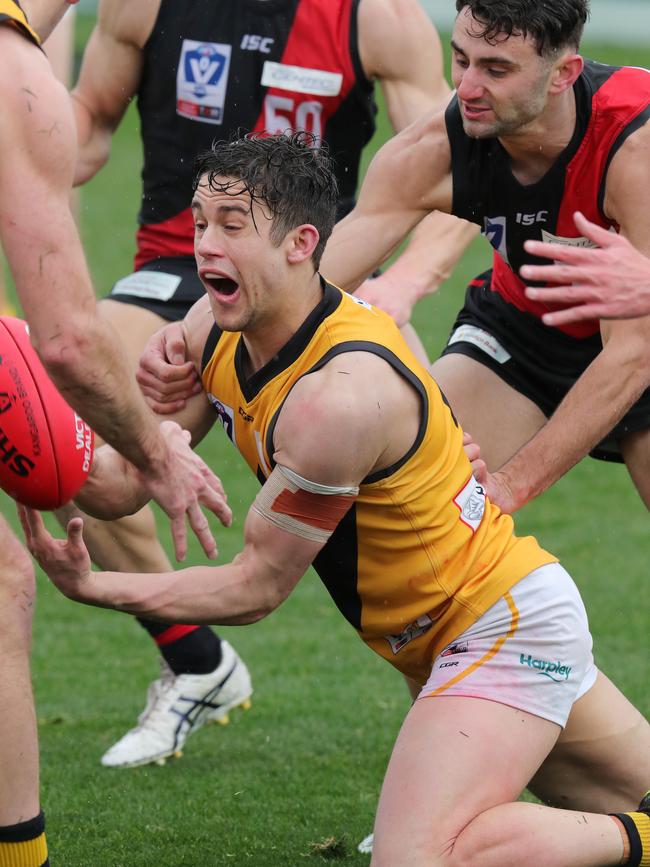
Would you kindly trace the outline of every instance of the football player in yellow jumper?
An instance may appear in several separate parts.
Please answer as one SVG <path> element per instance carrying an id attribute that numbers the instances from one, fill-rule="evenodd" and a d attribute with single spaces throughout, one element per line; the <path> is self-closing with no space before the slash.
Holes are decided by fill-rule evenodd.
<path id="1" fill-rule="evenodd" d="M 175 622 L 241 625 L 257 621 L 280 605 L 312 563 L 342 613 L 367 644 L 421 687 L 396 742 L 381 794 L 375 830 L 373 865 L 476 865 L 496 867 L 526 863 L 556 867 L 649 863 L 650 816 L 637 806 L 650 776 L 650 726 L 594 665 L 586 612 L 570 575 L 532 538 L 515 537 L 512 518 L 493 505 L 473 476 L 460 429 L 438 386 L 406 345 L 389 316 L 327 283 L 318 272 L 321 253 L 333 226 L 337 194 L 327 155 L 304 134 L 221 141 L 199 158 L 193 201 L 196 264 L 211 305 L 194 307 L 183 324 L 188 355 L 201 371 L 203 392 L 190 400 L 180 421 L 198 441 L 218 419 L 262 484 L 246 518 L 244 548 L 229 565 L 200 565 L 158 575 L 92 572 L 79 517 L 70 520 L 66 541 L 53 540 L 36 512 L 22 511 L 29 548 L 62 593 L 81 602 Z M 116 452 L 104 446 L 80 501 L 82 508 L 108 519 L 143 506 L 138 477 Z M 516 801 L 527 785 L 552 807 Z"/>

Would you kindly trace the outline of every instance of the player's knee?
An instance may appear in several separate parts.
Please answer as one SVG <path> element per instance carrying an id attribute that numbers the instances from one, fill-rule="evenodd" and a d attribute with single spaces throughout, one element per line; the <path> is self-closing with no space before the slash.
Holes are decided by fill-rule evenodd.
<path id="1" fill-rule="evenodd" d="M 387 834 L 375 833 L 372 861 L 370 867 L 395 867 L 395 865 L 408 863 L 409 867 L 475 867 L 481 861 L 457 860 L 455 849 L 457 835 L 446 833 L 440 825 L 435 831 L 429 834 L 424 833 L 417 839 L 411 833 L 407 838 L 399 834 Z"/>

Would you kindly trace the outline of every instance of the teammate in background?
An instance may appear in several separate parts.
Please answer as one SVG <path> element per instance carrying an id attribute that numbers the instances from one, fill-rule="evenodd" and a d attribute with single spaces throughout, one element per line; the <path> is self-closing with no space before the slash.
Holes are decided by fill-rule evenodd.
<path id="1" fill-rule="evenodd" d="M 185 544 L 185 515 L 187 511 L 208 555 L 216 550 L 198 502 L 203 500 L 227 522 L 229 513 L 217 480 L 190 451 L 180 428 L 171 426 L 167 440 L 146 406 L 129 372 L 114 331 L 97 316 L 95 299 L 69 202 L 76 153 L 73 116 L 65 88 L 56 80 L 40 45 L 69 5 L 61 0 L 41 0 L 21 6 L 9 0 L 0 3 L 0 155 L 0 244 L 11 269 L 17 293 L 30 327 L 31 337 L 49 373 L 66 398 L 93 427 L 136 465 L 144 484 L 173 520 L 176 549 L 182 555 Z M 0 608 L 3 617 L 0 643 L 0 867 L 35 867 L 49 863 L 39 800 L 38 745 L 29 667 L 34 578 L 31 561 L 4 519 L 0 517 Z"/>
<path id="2" fill-rule="evenodd" d="M 73 95 L 80 145 L 76 182 L 88 181 L 108 160 L 112 135 L 132 98 L 137 95 L 144 149 L 143 186 L 134 273 L 116 282 L 109 299 L 101 303 L 102 313 L 120 332 L 134 369 L 148 337 L 167 320 L 181 319 L 204 290 L 197 276 L 193 253 L 193 226 L 189 205 L 193 160 L 198 151 L 237 129 L 278 131 L 306 128 L 328 141 L 335 155 L 340 188 L 339 217 L 353 208 L 362 150 L 374 131 L 374 79 L 381 82 L 391 122 L 398 131 L 448 97 L 437 33 L 415 0 L 318 0 L 189 2 L 100 0 L 97 25 L 90 38 Z M 135 766 L 178 754 L 187 736 L 208 719 L 222 719 L 230 707 L 247 701 L 252 689 L 246 667 L 231 647 L 206 626 L 166 625 L 138 618 L 158 646 L 164 660 L 162 678 L 152 684 L 147 708 L 136 726 L 103 756 L 102 764 L 115 767 Z M 408 261 L 397 266 L 397 279 L 388 272 L 376 282 L 399 280 L 410 296 L 428 292 L 447 275 L 474 228 L 443 215 L 432 215 L 411 244 Z M 87 541 L 95 563 L 107 570 L 160 572 L 171 568 L 158 539 L 151 511 L 146 512 L 115 525 L 86 524 Z M 426 281 L 421 281 L 423 253 L 427 256 Z M 419 279 L 407 280 L 409 268 Z"/>
<path id="3" fill-rule="evenodd" d="M 461 421 L 479 443 L 492 475 L 489 493 L 506 511 L 513 511 L 549 487 L 587 453 L 624 461 L 645 503 L 650 504 L 650 357 L 650 320 L 581 323 L 549 328 L 540 319 L 549 306 L 526 295 L 519 268 L 541 262 L 524 247 L 526 240 L 546 240 L 558 245 L 581 246 L 589 242 L 572 220 L 577 208 L 603 228 L 617 227 L 640 252 L 650 252 L 650 213 L 643 194 L 650 184 L 650 73 L 639 68 L 616 68 L 584 60 L 577 52 L 588 9 L 587 0 L 563 0 L 542 6 L 522 0 L 457 0 L 458 15 L 452 37 L 454 98 L 448 109 L 415 125 L 383 146 L 370 166 L 355 210 L 336 228 L 323 260 L 323 270 L 336 284 L 350 288 L 381 262 L 412 227 L 433 209 L 445 210 L 478 223 L 495 248 L 494 270 L 473 280 L 442 358 L 433 365 L 433 373 Z"/>
<path id="4" fill-rule="evenodd" d="M 528 242 L 527 249 L 536 256 L 554 259 L 554 265 L 525 265 L 521 272 L 527 279 L 556 284 L 548 288 L 527 287 L 527 296 L 548 306 L 562 304 L 563 309 L 543 314 L 543 321 L 548 325 L 560 325 L 598 318 L 608 319 L 631 318 L 650 315 L 650 259 L 639 252 L 624 237 L 605 230 L 588 220 L 579 212 L 574 217 L 577 228 L 594 246 L 582 247 L 558 247 L 540 242 Z"/>
<path id="5" fill-rule="evenodd" d="M 300 135 L 216 143 L 199 161 L 193 203 L 197 268 L 209 300 L 209 311 L 196 305 L 183 323 L 187 355 L 200 370 L 204 392 L 195 396 L 178 420 L 200 440 L 218 419 L 263 485 L 246 518 L 244 550 L 225 566 L 198 566 L 155 574 L 92 573 L 79 517 L 69 523 L 67 541 L 52 540 L 37 512 L 21 510 L 29 548 L 61 592 L 83 603 L 175 621 L 245 624 L 259 620 L 280 606 L 312 562 L 339 608 L 366 644 L 422 687 L 407 716 L 388 767 L 377 814 L 373 865 L 449 865 L 577 867 L 648 864 L 650 857 L 650 802 L 635 810 L 650 777 L 650 726 L 594 665 L 586 613 L 571 577 L 532 537 L 515 538 L 512 520 L 489 501 L 473 477 L 462 444 L 462 433 L 433 379 L 408 348 L 391 318 L 329 284 L 317 273 L 322 249 L 334 224 L 337 190 L 326 157 Z M 144 498 L 127 464 L 104 446 L 81 498 L 103 498 L 108 509 L 139 506 Z M 559 808 L 515 801 L 526 785 Z M 345 430 L 347 449 L 340 449 L 340 430 Z"/>

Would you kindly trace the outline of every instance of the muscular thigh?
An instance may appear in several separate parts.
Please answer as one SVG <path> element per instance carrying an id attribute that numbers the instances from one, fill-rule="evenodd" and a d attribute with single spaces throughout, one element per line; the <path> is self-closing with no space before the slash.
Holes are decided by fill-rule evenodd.
<path id="1" fill-rule="evenodd" d="M 131 368 L 135 371 L 141 354 L 150 336 L 166 324 L 166 320 L 150 310 L 131 304 L 124 303 L 107 298 L 100 301 L 98 305 L 102 318 L 108 320 L 118 333 L 127 354 Z"/>
<path id="2" fill-rule="evenodd" d="M 482 455 L 490 470 L 495 470 L 504 463 L 543 426 L 546 421 L 544 414 L 533 402 L 510 386 L 489 368 L 467 356 L 456 353 L 442 356 L 431 366 L 431 372 L 451 406 L 462 428 L 471 434 L 481 448 Z"/>
<path id="3" fill-rule="evenodd" d="M 616 812 L 635 809 L 650 784 L 650 726 L 640 713 L 604 674 L 599 673 L 595 685 L 575 702 L 566 725 L 554 748 L 530 784 L 529 789 L 546 803 L 558 807 L 596 812 Z"/>
<path id="4" fill-rule="evenodd" d="M 375 830 L 373 863 L 380 867 L 404 863 L 404 852 L 410 852 L 409 864 L 441 864 L 457 835 L 474 817 L 488 808 L 515 800 L 551 749 L 561 729 L 556 724 L 498 702 L 468 697 L 438 696 L 418 699 L 407 716 L 392 754 L 380 797 Z"/>

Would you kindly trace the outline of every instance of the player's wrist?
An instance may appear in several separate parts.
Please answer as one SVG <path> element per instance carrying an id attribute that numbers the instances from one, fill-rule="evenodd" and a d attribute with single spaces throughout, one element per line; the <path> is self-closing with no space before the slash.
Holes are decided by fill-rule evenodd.
<path id="1" fill-rule="evenodd" d="M 503 510 L 511 514 L 521 508 L 534 496 L 523 475 L 503 468 L 494 473 L 494 478 L 498 479 L 498 483 L 503 492 L 502 500 L 503 504 Z"/>
<path id="2" fill-rule="evenodd" d="M 146 427 L 142 432 L 140 440 L 140 458 L 133 461 L 140 473 L 150 480 L 163 480 L 170 477 L 171 469 L 174 463 L 173 450 L 161 431 L 159 421 L 153 417 L 148 419 Z"/>

